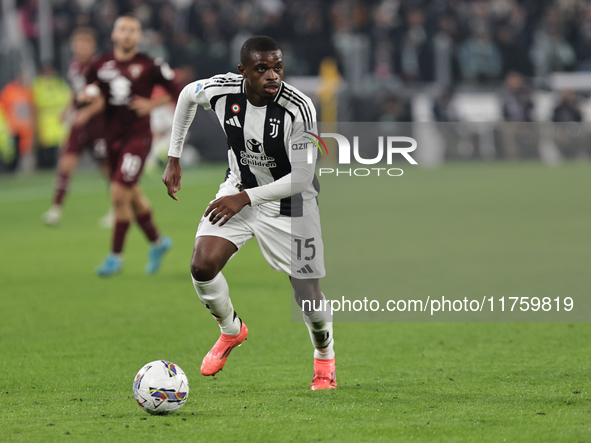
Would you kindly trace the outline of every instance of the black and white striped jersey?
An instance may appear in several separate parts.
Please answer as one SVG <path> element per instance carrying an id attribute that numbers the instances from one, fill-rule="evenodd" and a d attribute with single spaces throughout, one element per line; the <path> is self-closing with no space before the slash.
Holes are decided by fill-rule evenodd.
<path id="1" fill-rule="evenodd" d="M 304 94 L 283 81 L 274 101 L 263 107 L 257 107 L 248 102 L 245 90 L 244 77 L 233 72 L 188 84 L 181 95 L 175 116 L 175 124 L 180 127 L 179 122 L 183 121 L 183 115 L 176 116 L 179 111 L 189 115 L 191 122 L 196 110 L 190 107 L 184 108 L 186 100 L 215 112 L 227 137 L 228 145 L 229 170 L 227 179 L 234 184 L 241 184 L 247 191 L 271 184 L 291 174 L 295 162 L 311 164 L 311 174 L 313 178 L 301 191 L 275 201 L 265 200 L 252 204 L 261 204 L 272 213 L 293 216 L 301 216 L 305 205 L 314 201 L 318 194 L 319 186 L 313 171 L 317 152 L 311 149 L 302 150 L 300 146 L 314 146 L 309 141 L 307 132 L 317 134 L 316 112 L 312 101 Z M 180 156 L 179 143 L 181 148 L 186 133 L 176 134 L 173 126 L 173 136 L 169 155 Z"/>

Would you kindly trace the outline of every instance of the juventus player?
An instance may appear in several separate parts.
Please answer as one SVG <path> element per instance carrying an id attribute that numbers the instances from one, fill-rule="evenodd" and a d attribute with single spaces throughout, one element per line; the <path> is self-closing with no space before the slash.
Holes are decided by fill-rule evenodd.
<path id="1" fill-rule="evenodd" d="M 160 236 L 152 218 L 150 203 L 138 184 L 145 160 L 150 151 L 152 139 L 150 127 L 150 111 L 154 108 L 169 102 L 177 97 L 179 88 L 174 80 L 174 73 L 167 64 L 138 52 L 137 46 L 142 36 L 140 21 L 133 17 L 123 16 L 116 19 L 112 35 L 114 50 L 98 59 L 87 72 L 86 100 L 104 100 L 107 150 L 107 160 L 111 175 L 110 193 L 115 215 L 111 252 L 96 271 L 99 276 L 110 276 L 119 272 L 122 267 L 122 251 L 125 238 L 133 216 L 151 244 L 146 273 L 153 274 L 159 269 L 162 257 L 173 244 L 170 238 Z M 157 99 L 149 99 L 156 83 L 162 85 L 169 93 Z"/>
<path id="2" fill-rule="evenodd" d="M 247 40 L 241 48 L 239 74 L 228 73 L 189 84 L 182 90 L 175 112 L 168 163 L 162 179 L 171 197 L 178 200 L 175 194 L 180 190 L 182 170 L 179 163 L 185 137 L 198 105 L 215 112 L 226 134 L 229 145 L 229 169 L 216 197 L 208 206 L 199 224 L 191 262 L 192 280 L 198 296 L 219 324 L 222 335 L 202 361 L 201 370 L 203 375 L 213 375 L 223 368 L 232 349 L 242 343 L 248 336 L 248 328 L 235 312 L 230 298 L 228 285 L 221 271 L 228 260 L 251 238 L 256 237 L 263 255 L 272 268 L 289 275 L 296 299 L 302 307 L 302 300 L 309 300 L 319 306 L 324 297 L 320 290 L 319 279 L 325 275 L 319 214 L 316 199 L 318 188 L 314 173 L 315 151 L 304 149 L 306 131 L 316 132 L 315 109 L 310 99 L 295 88 L 283 82 L 283 54 L 278 44 L 270 37 L 258 36 Z M 304 311 L 304 319 L 314 346 L 314 375 L 311 390 L 336 388 L 334 344 L 331 321 L 320 311 Z"/>

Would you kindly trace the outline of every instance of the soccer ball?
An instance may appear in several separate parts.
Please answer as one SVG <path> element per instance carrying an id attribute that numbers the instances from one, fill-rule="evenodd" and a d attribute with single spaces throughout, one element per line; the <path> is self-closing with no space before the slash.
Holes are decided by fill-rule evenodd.
<path id="1" fill-rule="evenodd" d="M 171 362 L 162 360 L 157 360 L 144 365 L 139 371 L 135 377 L 133 385 L 134 396 L 139 406 L 152 415 L 164 415 L 176 412 L 184 405 L 187 399 L 189 391 L 189 387 L 187 378 L 183 370 L 178 366 Z"/>

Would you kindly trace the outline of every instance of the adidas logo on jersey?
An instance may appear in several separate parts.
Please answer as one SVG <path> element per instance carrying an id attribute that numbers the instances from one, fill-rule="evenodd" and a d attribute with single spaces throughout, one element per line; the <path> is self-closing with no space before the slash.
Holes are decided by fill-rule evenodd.
<path id="1" fill-rule="evenodd" d="M 297 273 L 305 274 L 312 273 L 314 272 L 312 268 L 308 265 L 306 265 L 306 266 L 297 271 Z"/>
<path id="2" fill-rule="evenodd" d="M 224 122 L 228 125 L 240 128 L 242 127 L 238 118 L 238 116 L 235 116 Z"/>

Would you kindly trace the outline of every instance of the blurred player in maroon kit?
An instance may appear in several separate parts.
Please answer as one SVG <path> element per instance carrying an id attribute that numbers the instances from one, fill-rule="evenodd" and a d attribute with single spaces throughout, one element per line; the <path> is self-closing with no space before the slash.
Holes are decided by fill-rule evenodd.
<path id="1" fill-rule="evenodd" d="M 56 182 L 52 205 L 48 211 L 44 213 L 42 218 L 46 224 L 54 226 L 58 224 L 61 219 L 64 198 L 69 188 L 69 181 L 77 165 L 80 156 L 85 148 L 91 150 L 94 158 L 101 163 L 103 169 L 106 156 L 106 150 L 104 138 L 104 116 L 101 112 L 102 106 L 100 101 L 88 106 L 82 106 L 74 97 L 73 106 L 75 113 L 71 130 L 67 141 L 60 153 Z M 75 97 L 80 94 L 86 85 L 86 75 L 92 64 L 96 59 L 96 32 L 90 28 L 81 27 L 74 31 L 71 41 L 71 46 L 73 57 L 67 73 L 67 77 Z"/>
<path id="2" fill-rule="evenodd" d="M 122 269 L 122 251 L 125 238 L 133 216 L 151 243 L 146 273 L 153 274 L 159 269 L 162 257 L 172 245 L 170 237 L 161 237 L 153 222 L 150 203 L 139 186 L 138 181 L 151 147 L 150 113 L 152 109 L 177 99 L 180 89 L 174 78 L 174 73 L 167 64 L 138 52 L 137 45 L 142 37 L 140 21 L 132 17 L 122 16 L 116 20 L 112 34 L 115 51 L 99 58 L 91 67 L 86 76 L 88 84 L 79 98 L 92 106 L 103 101 L 104 105 L 107 152 L 107 164 L 110 170 L 110 191 L 115 217 L 111 252 L 96 271 L 99 276 L 111 276 Z M 156 84 L 162 85 L 168 93 L 156 99 L 149 99 Z"/>

